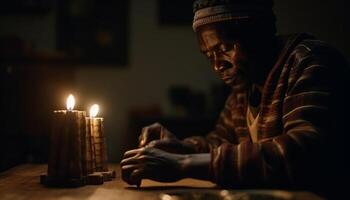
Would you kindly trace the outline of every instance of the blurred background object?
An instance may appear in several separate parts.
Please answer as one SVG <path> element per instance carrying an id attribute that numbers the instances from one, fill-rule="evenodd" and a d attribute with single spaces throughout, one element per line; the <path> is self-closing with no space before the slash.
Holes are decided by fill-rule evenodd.
<path id="1" fill-rule="evenodd" d="M 158 16 L 159 24 L 163 26 L 180 25 L 192 26 L 193 15 L 192 12 L 192 5 L 194 1 L 195 0 L 178 0 L 174 1 L 164 0 L 158 0 Z"/>
<path id="2" fill-rule="evenodd" d="M 30 1 L 20 0 L 2 1 L 0 8 L 0 32 L 1 114 L 0 135 L 2 143 L 0 147 L 0 171 L 23 162 L 47 162 L 47 140 L 51 125 L 50 117 L 53 110 L 65 108 L 65 99 L 70 92 L 76 95 L 79 109 L 87 109 L 92 103 L 98 103 L 101 107 L 101 115 L 105 120 L 105 128 L 109 152 L 109 159 L 113 162 L 119 162 L 124 151 L 137 146 L 137 138 L 142 127 L 156 121 L 161 122 L 181 138 L 194 134 L 205 134 L 211 129 L 230 89 L 224 87 L 212 70 L 206 58 L 200 54 L 195 35 L 191 28 L 192 14 L 191 1 L 181 0 L 174 1 L 160 0 L 121 0 L 117 1 L 97 0 Z M 307 1 L 299 0 L 275 0 L 278 34 L 284 34 L 305 31 L 312 33 L 336 47 L 348 58 L 350 57 L 350 46 L 348 38 L 350 31 L 348 4 L 346 0 Z"/>
<path id="3" fill-rule="evenodd" d="M 61 0 L 56 2 L 57 19 L 56 26 L 57 41 L 56 45 L 57 49 L 67 53 L 67 57 L 71 62 L 83 64 L 112 64 L 121 66 L 125 66 L 127 63 L 128 23 L 127 25 L 128 9 L 128 1 L 126 0 L 113 1 L 103 0 Z"/>

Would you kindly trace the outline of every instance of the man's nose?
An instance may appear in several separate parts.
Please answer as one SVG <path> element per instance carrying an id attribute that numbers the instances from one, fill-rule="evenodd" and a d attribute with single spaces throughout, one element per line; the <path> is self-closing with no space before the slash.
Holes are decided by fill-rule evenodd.
<path id="1" fill-rule="evenodd" d="M 213 53 L 213 66 L 215 71 L 218 72 L 222 72 L 224 70 L 224 66 L 220 64 L 220 60 L 219 59 L 217 53 Z"/>

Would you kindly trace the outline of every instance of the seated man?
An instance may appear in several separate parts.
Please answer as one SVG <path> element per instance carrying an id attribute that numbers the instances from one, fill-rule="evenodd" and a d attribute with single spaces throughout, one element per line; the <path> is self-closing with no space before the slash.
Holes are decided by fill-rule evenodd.
<path id="1" fill-rule="evenodd" d="M 144 178 L 165 182 L 175 181 L 186 177 L 212 181 L 223 187 L 240 188 L 271 188 L 304 189 L 315 191 L 331 190 L 330 186 L 337 183 L 335 179 L 341 176 L 345 151 L 341 144 L 345 121 L 342 112 L 345 108 L 345 80 L 347 65 L 344 59 L 335 49 L 307 34 L 298 34 L 282 37 L 276 36 L 275 19 L 272 0 L 195 0 L 194 5 L 194 17 L 193 28 L 197 35 L 201 52 L 209 59 L 214 70 L 224 82 L 232 87 L 232 92 L 228 98 L 219 118 L 215 129 L 205 137 L 191 137 L 180 141 L 163 126 L 157 123 L 143 128 L 138 149 L 127 151 L 121 163 L 123 180 L 130 184 L 139 184 Z"/>

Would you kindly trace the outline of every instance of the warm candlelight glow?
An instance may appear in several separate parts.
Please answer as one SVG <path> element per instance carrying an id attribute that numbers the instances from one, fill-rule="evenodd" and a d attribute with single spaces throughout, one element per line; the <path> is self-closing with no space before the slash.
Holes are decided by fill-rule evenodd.
<path id="1" fill-rule="evenodd" d="M 67 99 L 67 110 L 72 111 L 74 109 L 75 103 L 75 99 L 73 95 L 71 93 Z"/>
<path id="2" fill-rule="evenodd" d="M 95 104 L 91 106 L 90 111 L 90 116 L 91 118 L 96 117 L 99 111 L 99 105 Z"/>

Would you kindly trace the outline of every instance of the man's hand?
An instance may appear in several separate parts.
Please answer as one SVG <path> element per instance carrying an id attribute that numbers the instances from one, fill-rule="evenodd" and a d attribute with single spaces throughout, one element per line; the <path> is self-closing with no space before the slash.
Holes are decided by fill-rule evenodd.
<path id="1" fill-rule="evenodd" d="M 154 123 L 154 124 L 147 126 L 142 129 L 141 134 L 139 137 L 139 147 L 144 147 L 150 143 L 150 142 L 155 140 L 172 139 L 176 139 L 176 136 L 173 134 L 160 124 L 158 123 Z"/>
<path id="2" fill-rule="evenodd" d="M 165 127 L 158 123 L 157 123 L 152 124 L 152 125 L 144 127 L 140 136 L 139 137 L 139 147 L 152 147 L 156 148 L 172 153 L 186 154 L 195 153 L 195 151 L 194 147 L 189 144 L 182 141 L 176 138 L 176 136 L 165 128 Z"/>
<path id="3" fill-rule="evenodd" d="M 179 180 L 184 177 L 183 167 L 183 163 L 186 157 L 185 155 L 175 154 L 166 152 L 159 149 L 154 148 L 150 147 L 144 147 L 128 151 L 124 155 L 122 162 L 121 160 L 122 179 L 126 182 L 131 185 L 139 185 L 142 179 L 149 179 L 161 182 L 173 182 Z"/>

